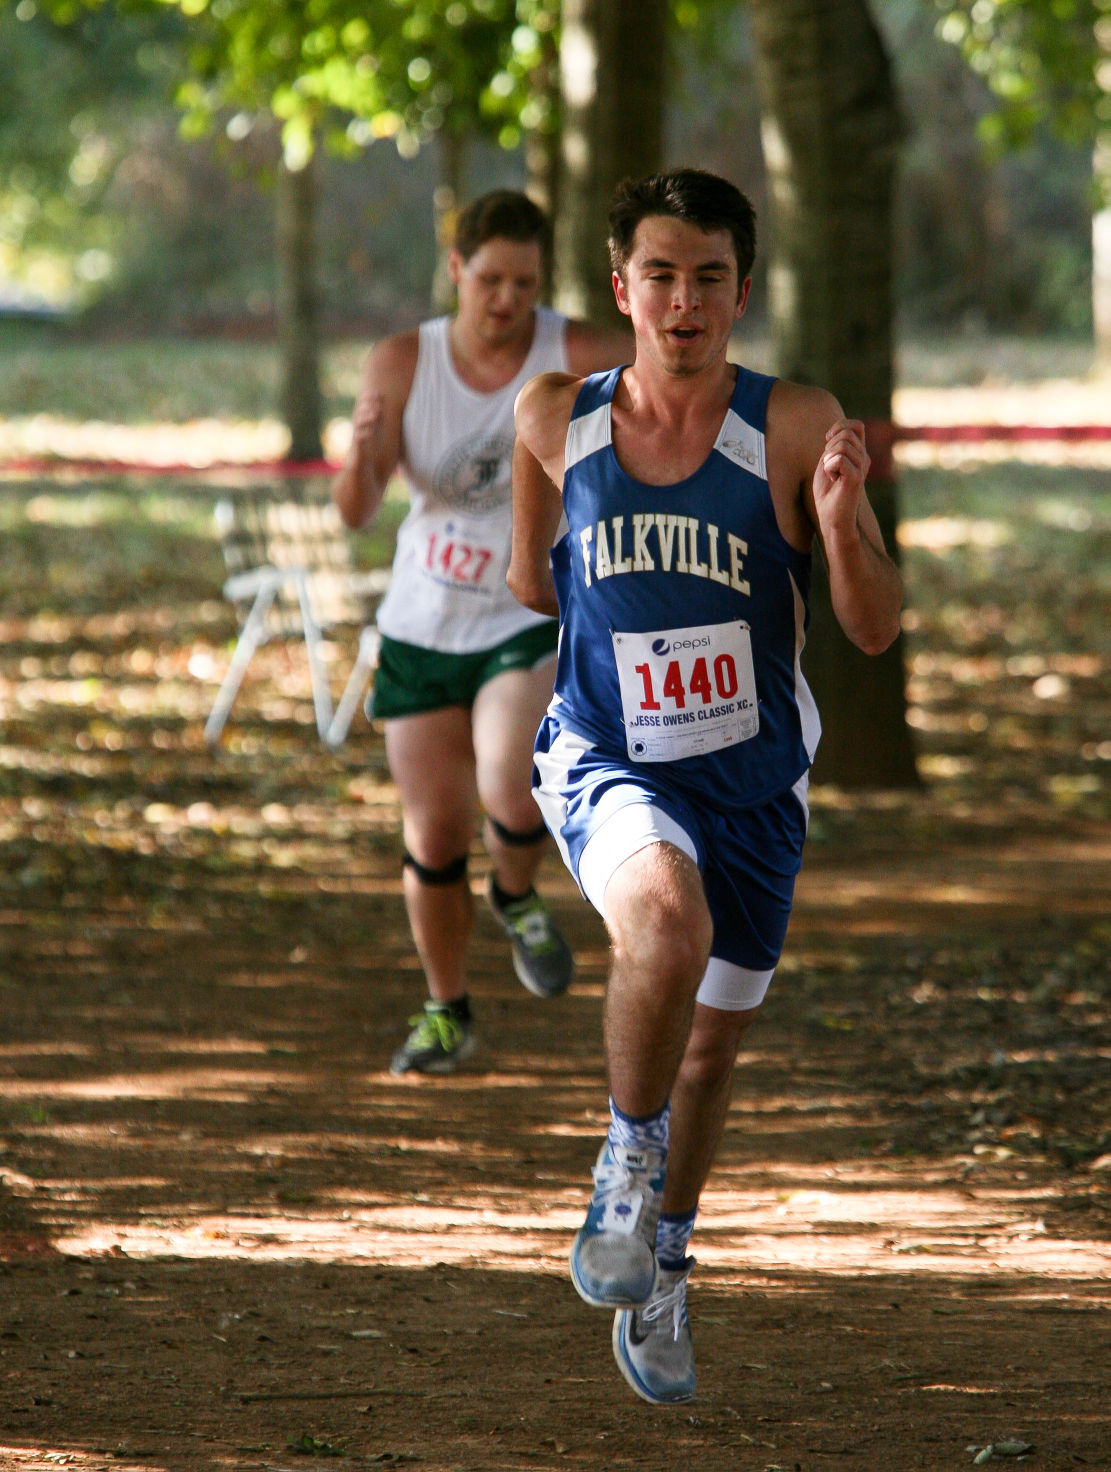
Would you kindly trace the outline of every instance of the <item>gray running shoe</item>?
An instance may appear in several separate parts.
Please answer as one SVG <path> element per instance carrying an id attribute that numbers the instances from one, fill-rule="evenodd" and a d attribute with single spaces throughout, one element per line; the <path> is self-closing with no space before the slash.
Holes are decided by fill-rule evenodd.
<path id="1" fill-rule="evenodd" d="M 649 1403 L 660 1405 L 683 1403 L 693 1398 L 697 1386 L 692 1339 L 686 1304 L 686 1282 L 695 1260 L 688 1257 L 679 1269 L 660 1268 L 658 1288 L 650 1301 L 643 1308 L 619 1310 L 615 1316 L 612 1338 L 615 1359 L 624 1378 L 637 1395 Z"/>
<path id="2" fill-rule="evenodd" d="M 603 1307 L 641 1307 L 649 1302 L 656 1290 L 658 1272 L 654 1248 L 665 1179 L 666 1157 L 662 1152 L 611 1146 L 607 1139 L 593 1169 L 594 1189 L 585 1222 L 574 1241 L 570 1262 L 572 1280 L 581 1297 L 590 1304 Z"/>
<path id="3" fill-rule="evenodd" d="M 394 1053 L 389 1071 L 396 1076 L 411 1072 L 447 1074 L 452 1072 L 473 1053 L 476 1043 L 471 1022 L 458 1019 L 445 1004 L 429 1001 L 424 1004 L 424 1012 L 408 1019 L 412 1029 L 404 1044 Z"/>
<path id="4" fill-rule="evenodd" d="M 496 919 L 511 941 L 514 970 L 521 984 L 533 995 L 542 998 L 555 997 L 567 989 L 573 977 L 574 963 L 571 951 L 557 928 L 545 902 L 534 889 L 529 894 L 502 907 L 495 900 L 492 875 L 486 889 L 487 901 Z"/>

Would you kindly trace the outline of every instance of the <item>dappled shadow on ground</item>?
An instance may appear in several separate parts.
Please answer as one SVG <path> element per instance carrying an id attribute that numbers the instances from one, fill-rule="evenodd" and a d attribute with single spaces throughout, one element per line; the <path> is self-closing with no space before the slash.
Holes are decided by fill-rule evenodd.
<path id="1" fill-rule="evenodd" d="M 208 878 L 205 904 L 100 914 L 90 904 L 3 917 L 10 968 L 0 1070 L 3 1337 L 0 1466 L 41 1467 L 48 1452 L 82 1466 L 288 1466 L 298 1440 L 346 1450 L 356 1466 L 414 1458 L 429 1468 L 675 1466 L 683 1457 L 701 1469 L 843 1466 L 928 1469 L 971 1461 L 971 1449 L 1008 1437 L 1038 1446 L 1040 1466 L 1099 1465 L 1106 1428 L 1099 1385 L 1107 1344 L 1107 1230 L 1096 1153 L 1106 1138 L 1106 1041 L 1098 997 L 1076 972 L 1077 952 L 1101 942 L 1102 924 L 1067 896 L 1001 934 L 964 887 L 950 893 L 942 938 L 934 908 L 878 926 L 903 882 L 897 867 L 824 852 L 804 882 L 789 960 L 739 1063 L 737 1096 L 698 1232 L 694 1309 L 702 1392 L 691 1409 L 661 1416 L 631 1398 L 611 1366 L 607 1317 L 580 1304 L 564 1273 L 605 1111 L 598 1014 L 605 967 L 601 931 L 553 868 L 548 881 L 575 942 L 581 978 L 568 996 L 540 1005 L 515 986 L 492 922 L 480 916 L 474 994 L 484 1045 L 471 1071 L 448 1080 L 392 1080 L 383 1065 L 418 992 L 391 862 L 361 860 L 366 893 L 248 892 L 236 878 Z M 856 897 L 857 926 L 830 920 L 835 873 Z M 943 869 L 929 865 L 923 882 L 942 888 Z"/>
<path id="2" fill-rule="evenodd" d="M 1035 1466 L 1105 1465 L 1099 1310 L 1069 1280 L 1032 1288 L 1003 1273 L 986 1272 L 971 1281 L 905 1271 L 834 1279 L 802 1268 L 778 1274 L 755 1270 L 703 1283 L 692 1296 L 703 1385 L 695 1406 L 671 1412 L 651 1411 L 625 1392 L 609 1360 L 608 1319 L 582 1304 L 563 1280 L 534 1270 L 493 1271 L 476 1261 L 406 1270 L 386 1265 L 115 1260 L 15 1263 L 0 1282 L 20 1298 L 3 1344 L 31 1362 L 7 1407 L 0 1466 L 46 1468 L 68 1452 L 75 1467 L 261 1467 L 297 1465 L 291 1443 L 346 1449 L 354 1466 L 408 1462 L 425 1468 L 696 1467 L 709 1472 L 775 1466 L 929 1469 L 970 1464 L 973 1448 L 1010 1436 L 1036 1446 Z"/>

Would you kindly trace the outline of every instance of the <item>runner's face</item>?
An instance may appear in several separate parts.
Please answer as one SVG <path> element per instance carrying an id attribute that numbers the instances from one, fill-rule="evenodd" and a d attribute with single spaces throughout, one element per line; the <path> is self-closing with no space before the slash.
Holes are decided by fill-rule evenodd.
<path id="1" fill-rule="evenodd" d="M 696 373 L 724 354 L 733 325 L 743 313 L 750 284 L 747 278 L 738 292 L 736 251 L 729 230 L 704 231 L 680 219 L 651 215 L 638 224 L 624 278 L 615 272 L 612 279 L 619 309 L 631 318 L 639 347 L 668 372 L 684 375 Z"/>
<path id="2" fill-rule="evenodd" d="M 461 321 L 492 348 L 511 343 L 528 334 L 540 285 L 541 269 L 541 251 L 538 243 L 493 238 L 486 241 L 465 262 L 458 252 L 452 251 L 449 260 L 450 276 L 458 291 L 458 315 Z"/>

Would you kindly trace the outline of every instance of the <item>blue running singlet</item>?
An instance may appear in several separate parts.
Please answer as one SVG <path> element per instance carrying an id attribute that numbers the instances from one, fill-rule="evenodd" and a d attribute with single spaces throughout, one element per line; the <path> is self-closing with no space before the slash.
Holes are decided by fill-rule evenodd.
<path id="1" fill-rule="evenodd" d="M 779 531 L 767 479 L 764 429 L 773 378 L 739 368 L 731 402 L 713 448 L 699 470 L 677 484 L 657 486 L 636 481 L 621 468 L 612 445 L 612 401 L 622 369 L 585 378 L 568 428 L 563 502 L 569 528 L 551 554 L 560 607 L 561 639 L 552 716 L 561 729 L 583 736 L 597 752 L 649 772 L 693 805 L 753 807 L 789 790 L 810 767 L 820 734 L 817 711 L 799 664 L 808 618 L 810 557 L 789 546 Z"/>

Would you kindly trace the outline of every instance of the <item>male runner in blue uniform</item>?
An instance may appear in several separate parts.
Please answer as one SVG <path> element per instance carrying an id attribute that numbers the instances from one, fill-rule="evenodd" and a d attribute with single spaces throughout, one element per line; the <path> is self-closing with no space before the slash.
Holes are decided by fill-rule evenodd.
<path id="1" fill-rule="evenodd" d="M 818 536 L 828 564 L 834 612 L 848 636 L 867 653 L 879 653 L 896 638 L 903 590 L 864 490 L 868 461 L 862 427 L 826 391 L 765 377 L 727 362 L 729 332 L 746 307 L 754 249 L 754 212 L 732 184 L 700 171 L 682 170 L 619 188 L 610 220 L 614 294 L 637 336 L 633 365 L 583 379 L 552 372 L 531 380 L 517 399 L 511 589 L 526 606 L 561 618 L 556 690 L 535 746 L 534 793 L 571 873 L 605 920 L 613 947 L 604 1019 L 612 1124 L 594 1170 L 594 1193 L 570 1259 L 573 1282 L 587 1303 L 617 1308 L 612 1341 L 619 1369 L 638 1395 L 657 1405 L 689 1400 L 695 1391 L 694 1355 L 686 1309 L 687 1245 L 727 1112 L 737 1047 L 766 993 L 784 941 L 807 822 L 807 776 L 819 735 L 818 715 L 801 671 L 812 541 Z M 553 548 L 562 512 L 569 528 Z"/>

